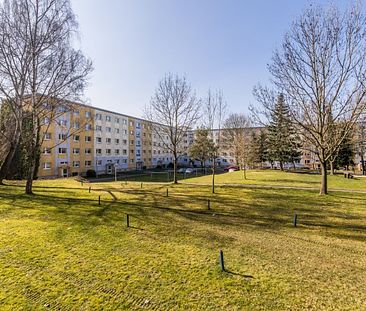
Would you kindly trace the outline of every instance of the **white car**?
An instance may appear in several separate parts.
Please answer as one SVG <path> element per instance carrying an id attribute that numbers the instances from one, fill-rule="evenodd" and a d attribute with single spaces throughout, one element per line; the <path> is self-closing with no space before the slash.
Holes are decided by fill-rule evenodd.
<path id="1" fill-rule="evenodd" d="M 194 173 L 194 169 L 190 168 L 187 168 L 185 171 L 186 174 L 190 174 Z"/>
<path id="2" fill-rule="evenodd" d="M 186 169 L 185 168 L 181 168 L 176 172 L 179 173 L 185 173 Z"/>

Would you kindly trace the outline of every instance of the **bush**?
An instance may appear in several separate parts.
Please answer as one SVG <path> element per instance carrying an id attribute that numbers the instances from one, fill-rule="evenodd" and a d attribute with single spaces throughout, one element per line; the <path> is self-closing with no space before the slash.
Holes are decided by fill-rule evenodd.
<path id="1" fill-rule="evenodd" d="M 96 177 L 96 173 L 95 170 L 89 169 L 91 170 L 87 170 L 86 175 L 87 178 L 94 178 Z"/>

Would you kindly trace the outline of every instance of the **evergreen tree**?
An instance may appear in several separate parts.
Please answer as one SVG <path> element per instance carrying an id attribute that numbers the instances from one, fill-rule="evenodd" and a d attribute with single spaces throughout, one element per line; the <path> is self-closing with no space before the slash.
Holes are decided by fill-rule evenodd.
<path id="1" fill-rule="evenodd" d="M 279 161 L 281 170 L 284 168 L 284 163 L 291 162 L 295 167 L 295 163 L 301 156 L 299 140 L 300 140 L 291 121 L 289 108 L 284 101 L 284 96 L 280 94 L 273 110 L 270 115 L 270 122 L 267 128 L 268 132 L 268 159 L 271 161 Z"/>
<path id="2" fill-rule="evenodd" d="M 196 130 L 196 136 L 194 142 L 191 146 L 189 150 L 189 154 L 190 158 L 195 159 L 201 162 L 201 166 L 204 167 L 206 161 L 213 157 L 215 150 L 215 145 L 213 141 L 209 137 L 209 131 L 206 129 L 201 128 Z"/>
<path id="3" fill-rule="evenodd" d="M 346 170 L 348 170 L 350 165 L 354 165 L 354 158 L 355 154 L 354 149 L 354 145 L 351 138 L 348 135 L 343 141 L 339 149 L 338 154 L 335 161 L 336 163 L 336 167 L 345 167 Z"/>

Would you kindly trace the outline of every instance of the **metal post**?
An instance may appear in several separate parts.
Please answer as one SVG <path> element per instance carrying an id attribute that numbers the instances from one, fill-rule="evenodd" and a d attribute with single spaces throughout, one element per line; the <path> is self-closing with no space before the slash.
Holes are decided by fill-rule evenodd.
<path id="1" fill-rule="evenodd" d="M 98 205 L 101 205 L 101 196 L 99 196 L 98 201 Z"/>
<path id="2" fill-rule="evenodd" d="M 297 215 L 295 212 L 294 219 L 294 227 L 297 227 Z"/>
<path id="3" fill-rule="evenodd" d="M 208 210 L 210 210 L 210 200 L 208 198 L 208 202 L 206 203 L 208 203 L 207 208 L 208 206 Z"/>
<path id="4" fill-rule="evenodd" d="M 91 187 L 89 187 L 89 194 L 91 191 Z"/>
<path id="5" fill-rule="evenodd" d="M 127 214 L 126 217 L 126 226 L 129 227 L 129 214 Z"/>
<path id="6" fill-rule="evenodd" d="M 223 251 L 221 249 L 220 252 L 220 266 L 222 271 L 225 272 L 224 259 Z"/>
<path id="7" fill-rule="evenodd" d="M 166 197 L 170 196 L 169 195 L 169 189 L 167 187 L 166 192 Z"/>
<path id="8" fill-rule="evenodd" d="M 140 187 L 142 190 L 143 186 L 143 183 L 141 182 Z"/>

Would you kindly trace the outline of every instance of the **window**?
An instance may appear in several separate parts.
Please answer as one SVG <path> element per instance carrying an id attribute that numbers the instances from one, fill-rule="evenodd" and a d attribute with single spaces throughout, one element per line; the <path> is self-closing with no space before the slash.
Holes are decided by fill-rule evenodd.
<path id="1" fill-rule="evenodd" d="M 51 162 L 44 162 L 43 164 L 43 168 L 44 170 L 48 170 L 51 169 Z"/>
<path id="2" fill-rule="evenodd" d="M 45 110 L 51 110 L 52 108 L 51 104 L 47 103 L 43 103 L 43 105 L 42 105 Z"/>
<path id="3" fill-rule="evenodd" d="M 130 133 L 130 135 L 134 135 L 134 131 L 131 130 Z"/>
<path id="4" fill-rule="evenodd" d="M 96 140 L 97 143 L 102 143 L 102 138 L 101 137 L 97 137 Z"/>
<path id="5" fill-rule="evenodd" d="M 79 129 L 80 127 L 80 123 L 76 121 L 75 121 L 73 125 L 74 130 L 75 129 Z"/>
<path id="6" fill-rule="evenodd" d="M 123 155 L 127 155 L 127 150 L 125 149 L 122 150 Z"/>
<path id="7" fill-rule="evenodd" d="M 127 120 L 125 119 L 123 119 L 123 125 L 127 125 Z"/>
<path id="8" fill-rule="evenodd" d="M 119 139 L 115 139 L 115 144 L 119 144 L 120 140 Z"/>
<path id="9" fill-rule="evenodd" d="M 134 159 L 131 159 L 130 162 L 133 163 L 134 163 Z"/>
<path id="10" fill-rule="evenodd" d="M 120 123 L 120 119 L 119 118 L 115 118 L 115 123 L 119 124 Z"/>
<path id="11" fill-rule="evenodd" d="M 115 155 L 119 155 L 120 154 L 120 150 L 119 149 L 115 149 Z"/>
<path id="12" fill-rule="evenodd" d="M 59 106 L 58 108 L 58 112 L 67 112 L 67 108 L 64 106 Z"/>
<path id="13" fill-rule="evenodd" d="M 120 130 L 116 128 L 115 131 L 118 135 L 120 132 Z"/>
<path id="14" fill-rule="evenodd" d="M 79 110 L 74 110 L 73 112 L 74 116 L 79 116 L 80 112 L 79 114 Z"/>
<path id="15" fill-rule="evenodd" d="M 125 164 L 127 163 L 127 159 L 122 159 L 122 163 L 126 163 Z"/>
<path id="16" fill-rule="evenodd" d="M 49 125 L 50 123 L 50 119 L 47 117 L 45 117 L 44 120 L 44 125 Z"/>
<path id="17" fill-rule="evenodd" d="M 102 149 L 96 149 L 96 153 L 97 155 L 101 155 L 102 153 Z"/>
<path id="18" fill-rule="evenodd" d="M 109 133 L 111 132 L 111 127 L 106 127 L 106 132 L 110 132 Z"/>
<path id="19" fill-rule="evenodd" d="M 98 113 L 97 113 L 95 117 L 96 120 L 102 120 L 102 115 Z"/>
<path id="20" fill-rule="evenodd" d="M 129 123 L 129 127 L 130 125 L 131 127 L 134 125 L 133 121 L 130 121 Z"/>
<path id="21" fill-rule="evenodd" d="M 78 148 L 74 148 L 73 151 L 74 156 L 75 155 L 79 155 L 80 153 L 80 149 Z"/>
<path id="22" fill-rule="evenodd" d="M 85 150 L 85 154 L 90 155 L 91 153 L 91 149 L 90 148 L 86 148 Z"/>
<path id="23" fill-rule="evenodd" d="M 141 127 L 141 123 L 137 122 L 136 124 L 136 128 L 140 128 Z"/>
<path id="24" fill-rule="evenodd" d="M 44 133 L 44 140 L 51 140 L 51 133 Z"/>
<path id="25" fill-rule="evenodd" d="M 92 117 L 91 116 L 91 112 L 90 111 L 86 111 L 85 113 L 85 117 L 88 118 Z"/>
<path id="26" fill-rule="evenodd" d="M 80 161 L 73 161 L 73 167 L 77 168 L 80 167 Z"/>
<path id="27" fill-rule="evenodd" d="M 59 125 L 61 126 L 65 126 L 66 128 L 67 124 L 67 120 L 61 119 L 63 120 L 59 120 Z"/>
<path id="28" fill-rule="evenodd" d="M 124 135 L 127 135 L 129 133 L 127 132 L 129 131 L 125 130 L 123 131 Z"/>
<path id="29" fill-rule="evenodd" d="M 86 167 L 90 167 L 91 165 L 91 161 L 89 160 L 87 161 L 85 161 L 85 165 Z"/>
<path id="30" fill-rule="evenodd" d="M 68 165 L 68 161 L 62 161 L 61 160 L 60 165 Z"/>
<path id="31" fill-rule="evenodd" d="M 97 166 L 101 166 L 102 164 L 102 160 L 97 160 L 96 163 Z"/>
<path id="32" fill-rule="evenodd" d="M 67 152 L 67 148 L 59 148 L 58 151 L 59 154 L 66 154 Z"/>
<path id="33" fill-rule="evenodd" d="M 107 144 L 111 144 L 111 138 L 106 138 L 106 142 Z"/>
<path id="34" fill-rule="evenodd" d="M 91 138 L 92 140 L 91 136 L 85 136 L 85 142 L 91 142 Z"/>
<path id="35" fill-rule="evenodd" d="M 134 152 L 133 148 L 132 150 L 131 148 L 130 153 L 133 154 Z"/>
<path id="36" fill-rule="evenodd" d="M 110 155 L 111 153 L 111 149 L 106 149 L 106 155 Z"/>
<path id="37" fill-rule="evenodd" d="M 102 129 L 102 126 L 96 125 L 96 131 L 100 131 L 101 133 Z"/>
<path id="38" fill-rule="evenodd" d="M 130 145 L 134 145 L 134 140 L 131 140 L 130 143 Z"/>
<path id="39" fill-rule="evenodd" d="M 85 130 L 89 131 L 90 129 L 91 131 L 91 124 L 86 124 L 85 126 Z"/>
<path id="40" fill-rule="evenodd" d="M 78 135 L 73 135 L 73 140 L 77 142 L 78 141 L 80 141 L 80 136 Z"/>
<path id="41" fill-rule="evenodd" d="M 122 142 L 125 146 L 127 144 L 127 140 L 123 139 L 125 140 L 122 140 Z"/>
<path id="42" fill-rule="evenodd" d="M 59 134 L 59 140 L 66 140 L 67 139 L 67 135 L 65 134 Z"/>
<path id="43" fill-rule="evenodd" d="M 109 122 L 111 121 L 111 117 L 107 115 L 106 117 L 106 121 Z"/>
<path id="44" fill-rule="evenodd" d="M 45 146 L 43 153 L 43 154 L 48 155 L 52 154 L 51 153 L 51 149 L 46 147 Z"/>

